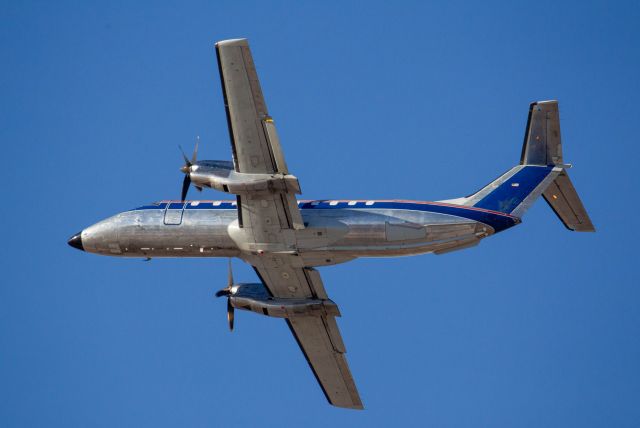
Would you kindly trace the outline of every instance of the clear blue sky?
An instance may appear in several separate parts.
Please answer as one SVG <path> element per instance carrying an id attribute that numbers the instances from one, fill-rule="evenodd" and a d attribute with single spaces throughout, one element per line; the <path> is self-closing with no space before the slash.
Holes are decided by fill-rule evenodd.
<path id="1" fill-rule="evenodd" d="M 3 194 L 0 301 L 0 425 L 4 427 L 164 427 L 279 426 L 580 427 L 636 427 L 640 425 L 640 284 L 638 270 L 638 111 L 640 64 L 640 7 L 637 2 L 299 2 L 111 2 L 1 2 L 0 128 Z M 559 99 L 565 160 L 574 164 L 571 175 L 598 230 L 596 234 L 569 233 L 542 200 L 528 212 L 522 225 L 486 240 L 477 248 L 441 256 L 361 260 L 321 270 L 328 291 L 343 312 L 340 322 L 352 370 L 367 410 L 360 413 L 329 407 L 283 321 L 239 312 L 234 334 L 227 332 L 224 301 L 212 296 L 226 281 L 226 260 L 128 260 L 84 254 L 65 245 L 69 235 L 107 216 L 155 200 L 178 197 L 182 178 L 178 143 L 189 149 L 200 134 L 202 158 L 231 159 L 213 44 L 217 39 L 249 37 L 270 111 L 276 119 L 290 169 L 300 178 L 305 198 L 398 198 L 432 200 L 466 195 L 518 162 L 528 106 L 534 100 Z M 236 261 L 237 280 L 254 281 L 253 271 Z M 211 199 L 225 196 L 209 191 L 200 196 Z"/>

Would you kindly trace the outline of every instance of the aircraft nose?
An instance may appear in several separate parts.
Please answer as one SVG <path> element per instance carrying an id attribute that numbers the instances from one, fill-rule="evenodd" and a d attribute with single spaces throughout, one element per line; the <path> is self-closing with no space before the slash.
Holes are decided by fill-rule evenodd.
<path id="1" fill-rule="evenodd" d="M 81 232 L 79 232 L 75 234 L 68 240 L 68 245 L 69 245 L 77 249 L 84 251 L 83 245 L 82 242 Z"/>

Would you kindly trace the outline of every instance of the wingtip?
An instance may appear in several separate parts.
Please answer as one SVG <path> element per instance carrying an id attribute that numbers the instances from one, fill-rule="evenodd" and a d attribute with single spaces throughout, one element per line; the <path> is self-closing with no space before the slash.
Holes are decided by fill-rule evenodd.
<path id="1" fill-rule="evenodd" d="M 215 43 L 216 48 L 217 47 L 232 46 L 248 46 L 248 39 L 246 38 L 238 38 L 236 39 L 232 39 L 222 40 Z"/>
<path id="2" fill-rule="evenodd" d="M 558 104 L 558 100 L 541 100 L 539 101 L 535 101 L 530 103 L 530 108 L 532 108 L 537 105 L 551 105 L 553 104 L 557 105 Z"/>
<path id="3" fill-rule="evenodd" d="M 595 227 L 591 225 L 589 226 L 580 226 L 572 228 L 569 230 L 576 232 L 580 232 L 595 233 L 596 231 Z"/>
<path id="4" fill-rule="evenodd" d="M 364 405 L 360 402 L 352 403 L 347 405 L 343 404 L 335 404 L 330 402 L 330 404 L 336 407 L 353 410 L 364 410 Z"/>

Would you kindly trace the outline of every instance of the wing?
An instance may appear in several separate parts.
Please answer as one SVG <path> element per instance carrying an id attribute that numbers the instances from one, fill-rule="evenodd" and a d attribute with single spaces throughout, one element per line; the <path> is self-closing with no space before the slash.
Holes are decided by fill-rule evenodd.
<path id="1" fill-rule="evenodd" d="M 309 316 L 289 317 L 286 321 L 327 399 L 334 406 L 357 409 L 363 409 L 362 404 L 345 356 L 346 350 L 334 315 L 323 315 L 321 316 Z M 296 268 L 276 263 L 276 267 L 269 266 L 269 262 L 265 263 L 255 262 L 254 267 L 260 278 L 272 295 L 285 298 L 310 298 L 328 300 L 320 275 L 314 268 Z"/>
<path id="2" fill-rule="evenodd" d="M 337 325 L 334 317 L 308 317 L 289 318 L 286 321 L 327 399 L 333 406 L 357 409 L 364 409 L 349 368 L 344 352 L 344 347 L 338 348 L 343 345 Z"/>
<path id="3" fill-rule="evenodd" d="M 265 174 L 289 174 L 274 123 L 267 109 L 247 39 L 237 39 L 218 42 L 216 48 L 219 69 L 235 168 L 237 172 Z M 283 239 L 276 236 L 279 229 L 300 229 L 304 227 L 294 194 L 280 191 L 258 196 L 238 196 L 239 226 L 254 229 L 256 242 L 269 242 L 283 244 Z"/>

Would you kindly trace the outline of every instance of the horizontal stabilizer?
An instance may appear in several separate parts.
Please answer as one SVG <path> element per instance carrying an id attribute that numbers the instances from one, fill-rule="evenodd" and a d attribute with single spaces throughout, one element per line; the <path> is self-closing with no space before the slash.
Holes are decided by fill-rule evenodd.
<path id="1" fill-rule="evenodd" d="M 555 179 L 543 193 L 543 197 L 551 207 L 559 218 L 568 229 L 581 232 L 595 232 L 595 229 L 566 171 L 564 169 Z"/>

